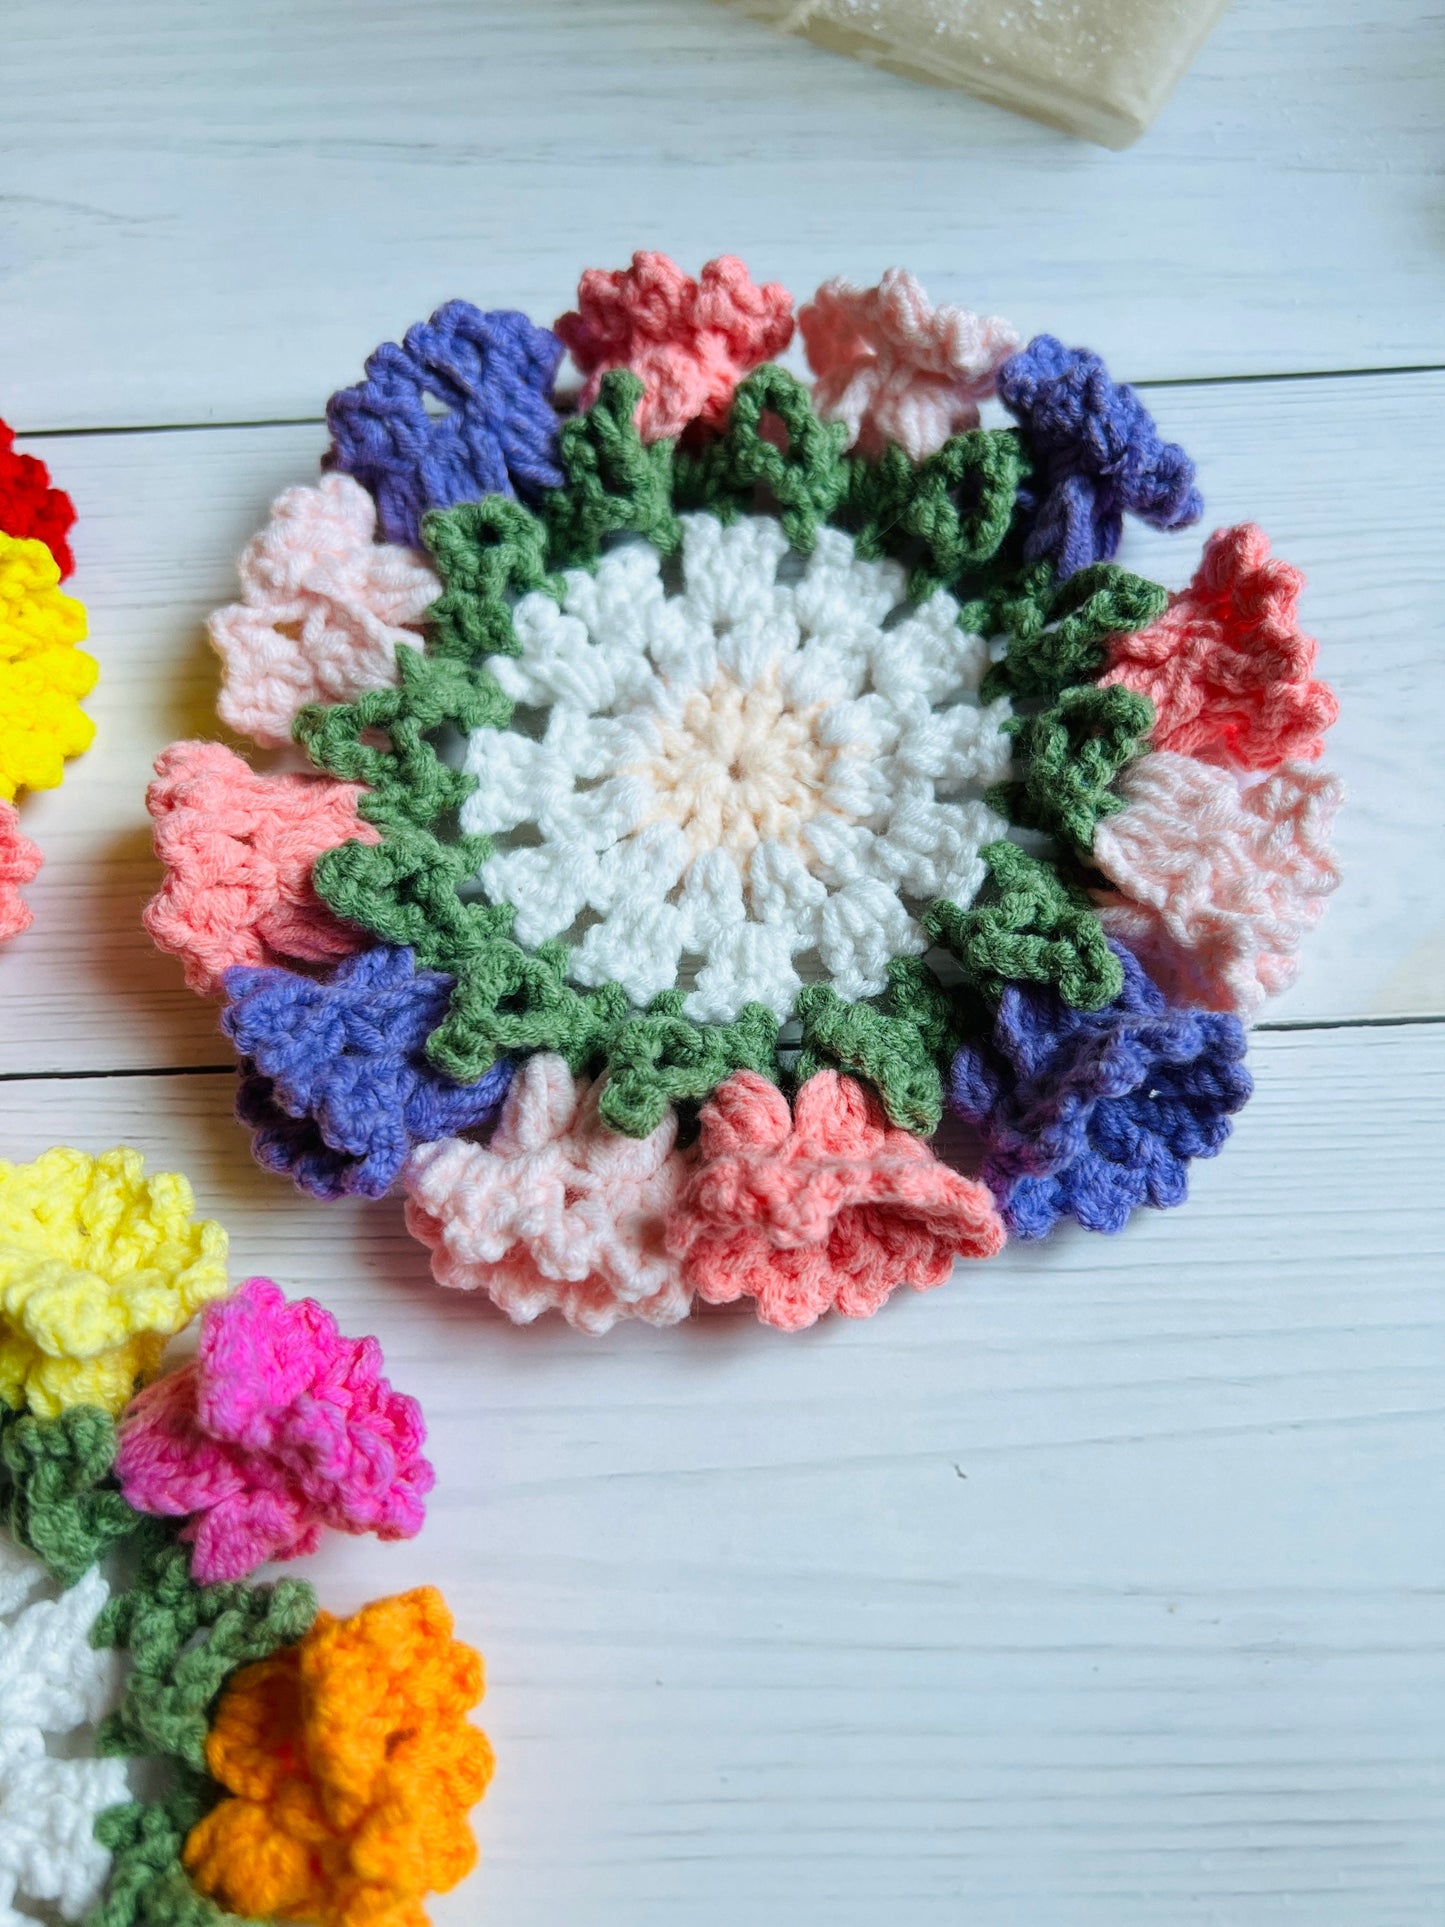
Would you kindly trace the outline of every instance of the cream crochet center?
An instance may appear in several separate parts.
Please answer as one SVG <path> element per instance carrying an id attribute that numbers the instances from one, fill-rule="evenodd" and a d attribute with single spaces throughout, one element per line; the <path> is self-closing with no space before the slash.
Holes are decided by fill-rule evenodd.
<path id="1" fill-rule="evenodd" d="M 928 947 L 916 910 L 938 896 L 969 903 L 985 878 L 979 849 L 1007 832 L 981 791 L 1009 773 L 1008 701 L 978 702 L 988 645 L 960 627 L 958 604 L 942 589 L 913 607 L 897 564 L 859 558 L 845 533 L 824 528 L 811 557 L 796 559 L 777 520 L 755 516 L 725 526 L 708 513 L 682 517 L 681 588 L 670 595 L 660 554 L 640 541 L 608 551 L 593 571 L 567 571 L 561 603 L 542 591 L 521 598 L 512 613 L 519 655 L 490 658 L 489 668 L 520 709 L 515 728 L 474 732 L 465 765 L 478 784 L 461 811 L 464 830 L 492 834 L 499 847 L 480 872 L 488 897 L 516 907 L 515 936 L 526 945 L 574 935 L 570 974 L 585 986 L 617 981 L 638 1005 L 696 971 L 684 1008 L 698 1022 L 729 1022 L 752 1000 L 788 1018 L 806 973 L 853 999 L 881 992 L 890 960 Z"/>

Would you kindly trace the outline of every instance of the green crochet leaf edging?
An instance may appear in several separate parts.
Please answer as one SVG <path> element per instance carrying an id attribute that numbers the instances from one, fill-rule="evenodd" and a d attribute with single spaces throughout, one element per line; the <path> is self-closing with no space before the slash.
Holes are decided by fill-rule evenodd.
<path id="1" fill-rule="evenodd" d="M 988 803 L 1015 824 L 1048 833 L 1086 852 L 1091 849 L 1097 819 L 1124 810 L 1125 802 L 1112 787 L 1120 771 L 1145 751 L 1156 716 L 1151 699 L 1124 687 L 1084 685 L 1063 690 L 1049 708 L 1033 716 L 1010 718 L 1002 727 L 1015 740 L 1020 779 L 994 786 L 988 793 Z"/>
<path id="2" fill-rule="evenodd" d="M 987 674 L 980 693 L 985 701 L 1004 694 L 1020 698 L 1051 698 L 1070 686 L 1092 682 L 1107 664 L 1107 640 L 1117 633 L 1132 633 L 1150 624 L 1168 605 L 1168 593 L 1163 587 L 1110 563 L 1092 564 L 1060 582 L 1047 562 L 1029 566 L 988 595 L 965 604 L 960 619 L 981 633 L 1008 637 L 1006 654 Z"/>
<path id="3" fill-rule="evenodd" d="M 68 1588 L 140 1525 L 140 1516 L 129 1506 L 111 1477 L 116 1448 L 116 1427 L 111 1415 L 95 1407 L 75 1406 L 50 1419 L 0 1409 L 0 1456 L 5 1478 L 5 1521 L 16 1540 L 36 1554 L 61 1586 Z"/>
<path id="4" fill-rule="evenodd" d="M 966 909 L 946 901 L 934 905 L 924 920 L 928 934 L 954 956 L 968 981 L 995 1005 L 1011 982 L 1048 984 L 1074 1009 L 1097 1010 L 1116 999 L 1123 987 L 1122 967 L 1108 946 L 1105 930 L 1081 890 L 1063 881 L 1052 868 L 1011 843 L 1000 840 L 982 851 L 990 878 L 976 903 Z"/>

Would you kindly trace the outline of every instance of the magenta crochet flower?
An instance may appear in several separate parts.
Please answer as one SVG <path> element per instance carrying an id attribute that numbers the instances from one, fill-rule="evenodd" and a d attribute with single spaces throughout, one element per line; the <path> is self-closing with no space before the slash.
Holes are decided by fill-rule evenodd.
<path id="1" fill-rule="evenodd" d="M 915 461 L 935 452 L 954 434 L 980 425 L 979 403 L 995 394 L 998 370 L 1019 345 L 1019 336 L 1008 322 L 950 305 L 933 306 L 915 277 L 903 269 L 886 270 L 877 287 L 862 289 L 839 277 L 824 283 L 798 314 L 798 325 L 814 375 L 813 406 L 821 418 L 847 424 L 850 446 L 869 459 L 878 456 L 890 442 L 900 444 Z"/>
<path id="2" fill-rule="evenodd" d="M 0 799 L 0 943 L 28 929 L 32 919 L 32 913 L 22 897 L 20 886 L 34 880 L 42 865 L 41 851 L 20 830 L 18 813 L 11 804 Z"/>
<path id="3" fill-rule="evenodd" d="M 391 1389 L 377 1340 L 343 1338 L 331 1314 L 311 1299 L 290 1302 L 272 1281 L 253 1277 L 230 1299 L 205 1308 L 197 1360 L 140 1391 L 122 1419 L 115 1470 L 125 1498 L 138 1512 L 188 1519 L 179 1536 L 193 1545 L 192 1574 L 199 1584 L 244 1578 L 266 1560 L 294 1558 L 315 1551 L 324 1527 L 391 1540 L 412 1537 L 420 1528 L 435 1473 L 422 1451 L 426 1431 L 418 1403 Z"/>
<path id="4" fill-rule="evenodd" d="M 588 409 L 597 398 L 603 372 L 626 367 L 643 379 L 645 393 L 636 413 L 638 429 L 644 443 L 675 437 L 696 420 L 713 429 L 724 426 L 736 386 L 752 369 L 784 352 L 793 334 L 792 296 L 778 284 L 755 285 L 742 261 L 727 255 L 708 262 L 695 282 L 663 253 L 638 251 L 626 271 L 587 270 L 580 280 L 577 310 L 560 316 L 554 330 L 587 380 L 579 405 Z"/>
<path id="5" fill-rule="evenodd" d="M 211 641 L 224 662 L 224 683 L 216 711 L 230 727 L 269 747 L 289 742 L 296 713 L 308 702 L 347 703 L 366 690 L 398 684 L 397 648 L 421 646 L 421 615 L 441 592 L 437 577 L 424 558 L 408 547 L 376 542 L 376 506 L 368 491 L 347 474 L 327 474 L 317 486 L 289 488 L 273 504 L 270 523 L 245 547 L 238 566 L 243 600 L 215 611 L 208 624 Z"/>

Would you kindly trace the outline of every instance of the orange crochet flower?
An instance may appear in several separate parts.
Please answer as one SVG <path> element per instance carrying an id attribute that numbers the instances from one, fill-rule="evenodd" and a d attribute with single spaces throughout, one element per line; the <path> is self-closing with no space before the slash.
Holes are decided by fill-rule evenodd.
<path id="1" fill-rule="evenodd" d="M 485 1791 L 494 1766 L 490 1743 L 464 1716 L 483 1696 L 481 1656 L 452 1637 L 452 1618 L 438 1590 L 425 1587 L 369 1605 L 345 1621 L 323 1612 L 300 1644 L 237 1672 L 222 1695 L 207 1743 L 208 1769 L 230 1793 L 190 1831 L 182 1858 L 199 1890 L 235 1913 L 312 1921 L 320 1927 L 427 1927 L 425 1895 L 454 1888 L 474 1866 L 478 1851 L 466 1816 Z"/>

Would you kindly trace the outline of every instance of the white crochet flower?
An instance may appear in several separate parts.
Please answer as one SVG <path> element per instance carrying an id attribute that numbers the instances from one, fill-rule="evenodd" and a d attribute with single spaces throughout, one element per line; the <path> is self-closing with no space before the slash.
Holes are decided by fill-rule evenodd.
<path id="1" fill-rule="evenodd" d="M 119 1658 L 113 1651 L 96 1651 L 89 1643 L 91 1630 L 108 1597 L 108 1587 L 96 1568 L 57 1598 L 31 1596 L 49 1584 L 43 1565 L 8 1539 L 0 1539 L 0 1702 L 0 1927 L 25 1927 L 35 1916 L 16 1907 L 17 1898 L 51 1904 L 66 1921 L 79 1921 L 101 1897 L 111 1858 L 94 1838 L 93 1825 L 100 1812 L 130 1798 L 123 1760 L 54 1756 L 48 1751 L 46 1735 L 62 1736 L 94 1726 L 119 1697 Z"/>
<path id="2" fill-rule="evenodd" d="M 475 731 L 465 761 L 478 786 L 461 811 L 463 828 L 499 839 L 480 876 L 490 898 L 516 907 L 515 937 L 528 947 L 581 928 L 570 970 L 580 984 L 619 983 L 639 1006 L 696 967 L 685 1009 L 698 1022 L 730 1022 L 752 1000 L 787 1018 L 801 983 L 799 962 L 851 999 L 881 992 L 890 960 L 928 947 L 914 910 L 939 897 L 967 904 L 985 877 L 979 849 L 1007 830 L 979 793 L 1008 772 L 1007 701 L 978 704 L 988 646 L 958 625 L 958 604 L 942 589 L 913 609 L 896 563 L 860 560 L 846 534 L 825 527 L 806 562 L 794 557 L 777 521 L 755 516 L 725 527 L 710 514 L 684 516 L 681 592 L 668 595 L 660 555 L 641 542 L 610 550 L 593 571 L 567 571 L 562 606 L 542 591 L 522 597 L 513 613 L 520 655 L 489 659 L 493 674 L 522 710 L 511 729 Z M 529 734 L 526 711 L 546 711 Z"/>

